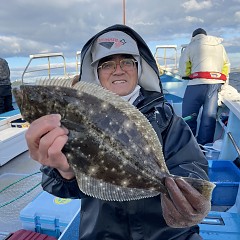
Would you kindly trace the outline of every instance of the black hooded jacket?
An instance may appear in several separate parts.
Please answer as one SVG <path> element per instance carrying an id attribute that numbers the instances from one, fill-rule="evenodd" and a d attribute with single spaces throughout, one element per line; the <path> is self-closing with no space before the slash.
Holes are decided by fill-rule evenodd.
<path id="1" fill-rule="evenodd" d="M 89 197 L 85 195 L 79 190 L 76 179 L 68 180 L 63 179 L 55 169 L 44 166 L 41 169 L 43 173 L 43 178 L 42 185 L 44 190 L 49 192 L 54 195 L 66 198 L 81 198 L 80 240 L 165 240 L 201 239 L 199 238 L 190 238 L 194 233 L 198 233 L 199 229 L 197 225 L 190 228 L 172 228 L 167 225 L 162 215 L 160 195 L 145 199 L 122 202 L 115 202 L 105 201 Z M 145 115 L 152 125 L 158 136 L 162 144 L 163 152 L 168 169 L 172 174 L 207 179 L 208 164 L 195 139 L 186 123 L 179 117 L 175 114 L 170 104 L 166 102 L 163 95 L 157 66 L 154 57 L 145 42 L 135 31 L 128 27 L 123 25 L 114 25 L 97 34 L 86 43 L 82 50 L 82 63 L 80 77 L 80 81 L 85 81 L 89 72 L 90 66 L 90 50 L 93 43 L 99 36 L 106 32 L 118 30 L 126 33 L 132 37 L 137 42 L 140 54 L 143 74 L 143 81 L 155 81 L 154 85 L 148 84 L 146 88 L 138 84 L 142 87 L 139 96 L 133 104 Z M 156 88 L 156 80 L 159 84 Z M 85 68 L 88 68 L 85 73 Z M 146 79 L 149 74 L 150 77 Z"/>

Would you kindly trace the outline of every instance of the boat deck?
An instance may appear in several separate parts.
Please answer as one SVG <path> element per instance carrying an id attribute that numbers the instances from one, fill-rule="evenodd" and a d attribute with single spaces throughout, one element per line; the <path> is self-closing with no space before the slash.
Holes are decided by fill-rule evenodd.
<path id="1" fill-rule="evenodd" d="M 14 232 L 22 228 L 22 225 L 19 216 L 20 211 L 42 191 L 42 188 L 40 184 L 41 180 L 41 175 L 39 171 L 40 165 L 39 163 L 32 160 L 29 156 L 28 151 L 26 151 L 0 167 L 0 232 L 0 240 L 4 239 L 9 233 Z"/>

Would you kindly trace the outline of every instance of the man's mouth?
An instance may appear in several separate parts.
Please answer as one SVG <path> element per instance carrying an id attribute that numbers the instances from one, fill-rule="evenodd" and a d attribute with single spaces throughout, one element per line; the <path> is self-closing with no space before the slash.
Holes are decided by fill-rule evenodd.
<path id="1" fill-rule="evenodd" d="M 115 84 L 119 84 L 126 83 L 128 81 L 124 80 L 116 80 L 111 83 Z"/>

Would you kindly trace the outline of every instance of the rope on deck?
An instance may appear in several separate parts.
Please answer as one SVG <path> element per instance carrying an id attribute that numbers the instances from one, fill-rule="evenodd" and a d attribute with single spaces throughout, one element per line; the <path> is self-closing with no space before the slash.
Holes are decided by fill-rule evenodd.
<path id="1" fill-rule="evenodd" d="M 0 209 L 1 208 L 12 203 L 13 202 L 19 199 L 33 190 L 38 187 L 41 183 L 40 181 L 39 183 L 38 183 L 26 191 L 22 193 L 22 194 L 11 200 L 0 205 Z M 8 189 L 12 186 L 32 176 L 38 174 L 42 172 L 39 171 L 34 173 L 33 173 L 26 176 L 20 179 L 5 187 L 1 190 L 0 189 L 0 193 L 1 193 Z"/>

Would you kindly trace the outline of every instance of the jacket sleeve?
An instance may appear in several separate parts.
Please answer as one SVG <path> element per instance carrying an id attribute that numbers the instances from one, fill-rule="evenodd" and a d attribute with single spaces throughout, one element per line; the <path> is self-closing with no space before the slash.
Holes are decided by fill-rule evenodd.
<path id="1" fill-rule="evenodd" d="M 166 124 L 165 120 L 166 125 L 162 124 L 161 126 L 162 130 L 162 134 L 163 153 L 165 158 L 166 164 L 171 174 L 186 177 L 191 177 L 204 179 L 208 180 L 208 163 L 189 127 L 183 119 L 172 112 L 172 109 L 166 103 L 164 109 L 165 113 L 169 116 L 165 119 L 170 119 Z M 164 122 L 164 120 L 159 113 L 159 122 Z M 169 117 L 171 115 L 172 113 L 172 117 Z"/>
<path id="2" fill-rule="evenodd" d="M 63 178 L 62 177 L 56 169 L 46 166 L 42 166 L 40 170 L 41 170 L 42 174 L 42 184 L 43 190 L 48 192 L 56 196 L 63 198 L 83 198 L 87 197 L 85 194 L 81 192 L 78 186 L 76 178 L 75 178 L 71 180 L 67 180 Z"/>
<path id="3" fill-rule="evenodd" d="M 227 76 L 227 80 L 226 82 L 228 85 L 229 81 L 230 65 L 230 62 L 228 56 L 224 47 L 223 48 L 223 66 L 222 73 Z"/>
<path id="4" fill-rule="evenodd" d="M 179 61 L 179 65 L 178 72 L 181 77 L 188 77 L 191 73 L 191 62 L 189 56 L 189 48 L 187 47 L 182 51 Z"/>

